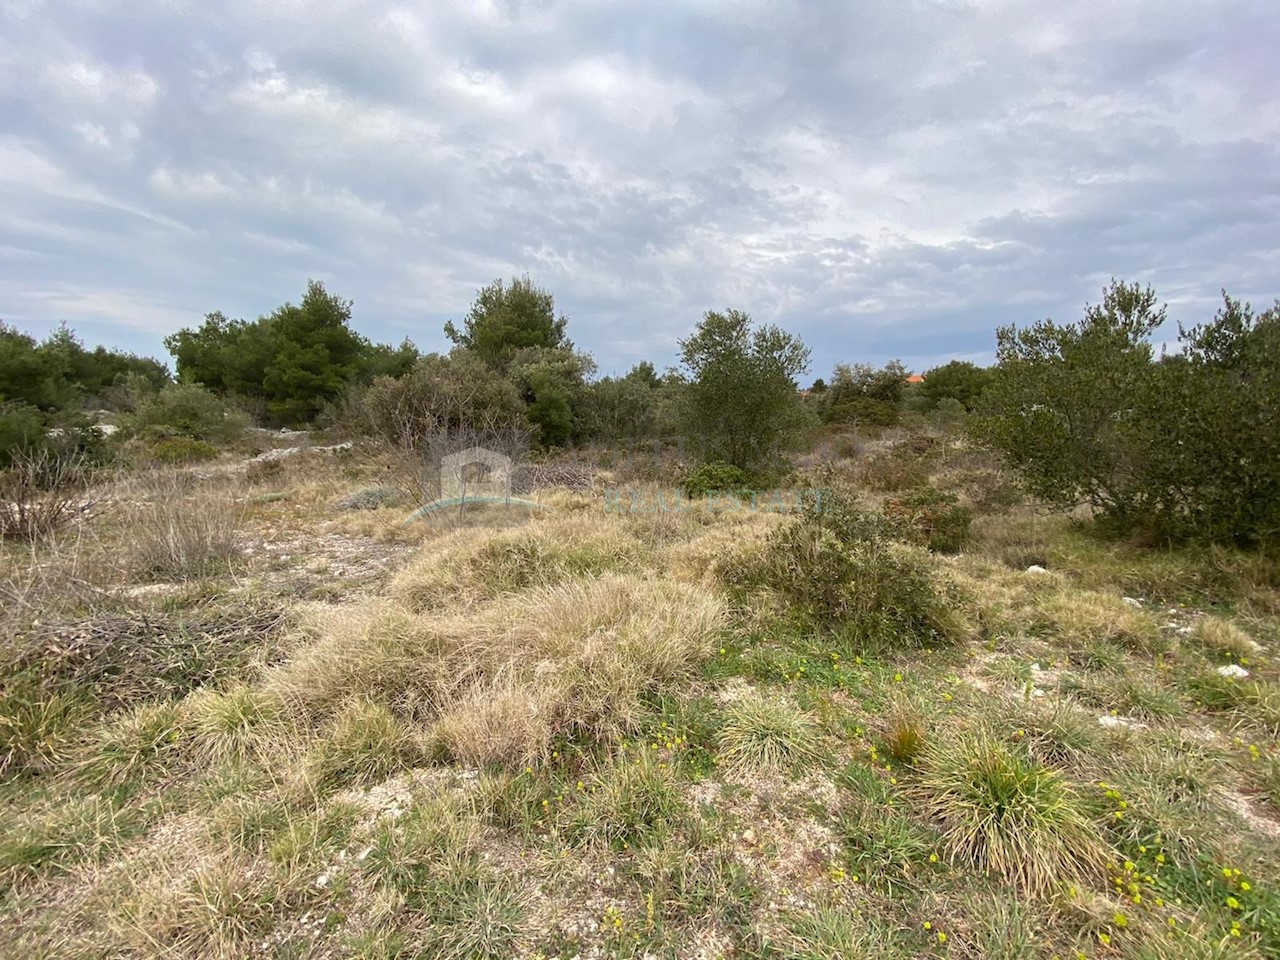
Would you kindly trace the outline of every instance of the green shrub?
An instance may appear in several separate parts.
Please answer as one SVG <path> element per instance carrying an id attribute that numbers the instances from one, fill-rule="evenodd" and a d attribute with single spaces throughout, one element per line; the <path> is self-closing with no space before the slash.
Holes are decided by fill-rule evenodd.
<path id="1" fill-rule="evenodd" d="M 957 640 L 965 630 L 952 593 L 934 581 L 927 557 L 891 541 L 901 528 L 889 518 L 865 513 L 843 497 L 832 492 L 801 519 L 776 533 L 759 566 L 740 575 L 742 582 L 761 584 L 782 594 L 793 613 L 814 626 L 833 631 L 856 646 L 921 646 Z"/>
<path id="2" fill-rule="evenodd" d="M 937 552 L 956 552 L 968 541 L 973 512 L 959 504 L 957 496 L 930 488 L 923 488 L 885 502 L 884 511 L 887 516 L 904 520 L 912 540 Z"/>
<path id="3" fill-rule="evenodd" d="M 186 436 L 177 436 L 152 443 L 148 449 L 148 458 L 159 463 L 172 465 L 202 462 L 217 458 L 218 449 L 205 441 Z"/>
<path id="4" fill-rule="evenodd" d="M 697 468 L 686 477 L 683 484 L 684 493 L 692 499 L 700 499 L 714 494 L 739 492 L 751 488 L 751 478 L 744 470 L 723 461 L 713 461 Z"/>
<path id="5" fill-rule="evenodd" d="M 1047 320 L 1025 329 L 1006 327 L 997 332 L 999 362 L 972 426 L 974 434 L 1016 468 L 1029 492 L 1066 510 L 1087 503 L 1114 532 L 1157 540 L 1199 540 L 1259 546 L 1274 540 L 1280 527 L 1280 435 L 1274 428 L 1274 412 L 1280 401 L 1280 304 L 1256 316 L 1248 305 L 1224 296 L 1224 306 L 1210 323 L 1179 331 L 1181 350 L 1156 359 L 1151 340 L 1167 318 L 1152 289 L 1112 282 L 1100 305 L 1089 306 L 1079 324 L 1059 325 Z"/>
<path id="6" fill-rule="evenodd" d="M 41 449 L 47 445 L 48 441 L 44 414 L 37 408 L 28 404 L 9 402 L 0 405 L 0 467 L 8 466 L 14 456 L 27 452 Z"/>
<path id="7" fill-rule="evenodd" d="M 245 418 L 214 393 L 199 384 L 182 383 L 167 385 L 156 394 L 142 399 L 134 413 L 125 418 L 123 424 L 128 431 L 154 441 L 183 437 L 209 442 L 232 443 L 242 436 L 245 426 Z"/>

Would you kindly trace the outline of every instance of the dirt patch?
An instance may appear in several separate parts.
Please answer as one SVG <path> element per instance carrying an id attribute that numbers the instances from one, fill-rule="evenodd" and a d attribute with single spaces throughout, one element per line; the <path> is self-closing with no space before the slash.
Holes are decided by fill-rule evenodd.
<path id="1" fill-rule="evenodd" d="M 1247 823 L 1250 828 L 1273 838 L 1280 838 L 1280 822 L 1258 809 L 1257 805 L 1242 793 L 1234 790 L 1221 790 L 1220 795 L 1227 806 L 1243 820 Z"/>

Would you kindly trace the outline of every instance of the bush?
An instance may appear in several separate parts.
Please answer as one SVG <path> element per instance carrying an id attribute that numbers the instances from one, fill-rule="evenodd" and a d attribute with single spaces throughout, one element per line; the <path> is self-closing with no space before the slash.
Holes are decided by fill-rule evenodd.
<path id="1" fill-rule="evenodd" d="M 131 511 L 130 519 L 132 564 L 137 573 L 147 576 L 185 579 L 202 575 L 218 564 L 224 564 L 238 553 L 238 536 L 242 512 L 230 496 L 201 496 L 185 487 L 181 477 L 172 473 L 156 473 L 143 480 L 146 500 Z"/>
<path id="2" fill-rule="evenodd" d="M 14 456 L 40 450 L 48 445 L 48 440 L 44 414 L 34 406 L 22 403 L 5 403 L 0 406 L 0 467 L 8 466 Z"/>
<path id="3" fill-rule="evenodd" d="M 965 630 L 950 591 L 935 584 L 927 558 L 891 541 L 899 529 L 891 520 L 863 512 L 847 500 L 832 493 L 806 516 L 775 534 L 759 568 L 744 574 L 745 579 L 767 586 L 785 596 L 791 611 L 812 625 L 833 631 L 859 646 L 920 646 L 957 640 Z"/>
<path id="4" fill-rule="evenodd" d="M 151 460 L 159 463 L 172 465 L 202 462 L 216 458 L 218 454 L 217 448 L 207 442 L 186 436 L 178 436 L 156 442 L 149 447 L 148 455 Z"/>
<path id="5" fill-rule="evenodd" d="M 968 508 L 959 505 L 957 496 L 930 488 L 924 488 L 887 501 L 884 506 L 886 516 L 903 520 L 912 539 L 934 551 L 943 552 L 957 552 L 968 540 L 972 514 Z"/>
<path id="6" fill-rule="evenodd" d="M 1162 540 L 1189 539 L 1257 546 L 1274 540 L 1280 528 L 1280 437 L 1273 422 L 1280 398 L 1280 305 L 1255 316 L 1249 306 L 1229 298 L 1211 323 L 1179 332 L 1183 351 L 1154 360 L 1151 338 L 1166 318 L 1152 290 L 1113 282 L 1099 306 L 1089 306 L 1081 322 L 1063 327 L 1046 320 L 1028 329 L 1002 328 L 998 333 L 998 364 L 973 427 L 975 435 L 1017 468 L 1028 491 L 1066 510 L 1087 503 L 1114 531 Z"/>
<path id="7" fill-rule="evenodd" d="M 751 478 L 744 470 L 723 461 L 716 461 L 699 466 L 687 476 L 683 483 L 684 492 L 692 499 L 700 499 L 716 493 L 736 493 L 750 488 Z"/>
<path id="8" fill-rule="evenodd" d="M 85 495 L 88 484 L 88 473 L 83 455 L 59 453 L 46 449 L 16 453 L 7 468 L 0 472 L 0 538 L 32 542 L 50 537 L 85 513 L 90 504 Z"/>
<path id="9" fill-rule="evenodd" d="M 157 393 L 140 401 L 135 412 L 124 418 L 123 426 L 130 432 L 156 441 L 180 437 L 225 444 L 234 442 L 242 436 L 245 426 L 245 418 L 214 393 L 199 384 L 182 383 L 167 385 Z"/>

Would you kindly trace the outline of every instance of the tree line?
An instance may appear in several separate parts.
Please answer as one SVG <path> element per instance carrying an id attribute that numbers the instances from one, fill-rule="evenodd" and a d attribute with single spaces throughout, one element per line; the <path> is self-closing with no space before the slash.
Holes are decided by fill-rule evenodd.
<path id="1" fill-rule="evenodd" d="M 997 330 L 997 363 L 990 368 L 953 360 L 911 385 L 904 366 L 842 363 L 804 390 L 812 354 L 798 336 L 736 310 L 708 311 L 680 346 L 679 365 L 662 373 L 645 361 L 620 376 L 598 377 L 594 358 L 576 348 L 551 293 L 525 276 L 481 288 L 460 325 L 445 324 L 450 352 L 422 355 L 409 339 L 397 346 L 370 342 L 351 327 L 352 304 L 312 281 L 301 300 L 250 322 L 214 313 L 166 338 L 177 376 L 156 361 L 98 347 L 90 352 L 64 327 L 42 342 L 0 324 L 0 458 L 57 434 L 84 437 L 84 411 L 99 405 L 118 411 L 125 432 L 180 452 L 227 442 L 244 422 L 287 427 L 333 424 L 371 433 L 419 456 L 443 436 L 507 433 L 544 448 L 682 440 L 702 462 L 736 470 L 709 474 L 762 485 L 777 481 L 790 467 L 790 455 L 822 429 L 882 430 L 915 413 L 933 411 L 1009 461 L 1032 494 L 1067 509 L 1085 503 L 1117 531 L 1167 539 L 1198 538 L 1256 544 L 1273 541 L 1280 526 L 1280 375 L 1280 304 L 1260 313 L 1228 295 L 1213 320 L 1179 331 L 1177 349 L 1157 353 L 1151 339 L 1167 318 L 1152 289 L 1114 281 L 1076 323 L 1043 322 Z"/>

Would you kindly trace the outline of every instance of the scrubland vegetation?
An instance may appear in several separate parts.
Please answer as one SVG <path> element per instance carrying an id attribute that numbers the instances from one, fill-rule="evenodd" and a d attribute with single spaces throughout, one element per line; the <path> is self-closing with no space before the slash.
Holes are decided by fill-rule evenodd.
<path id="1" fill-rule="evenodd" d="M 217 957 L 1188 958 L 1280 955 L 1280 578 L 1264 421 L 1275 412 L 1275 310 L 1255 316 L 1233 301 L 1180 360 L 1157 360 L 1144 345 L 1155 303 L 1119 285 L 1078 326 L 1002 332 L 996 368 L 951 364 L 909 388 L 900 369 L 844 365 L 802 397 L 795 381 L 808 359 L 800 341 L 733 311 L 709 314 L 684 346 L 683 371 L 591 380 L 548 296 L 525 281 L 484 291 L 448 357 L 415 358 L 304 407 L 328 433 L 278 439 L 248 425 L 305 409 L 190 379 L 144 389 L 134 378 L 112 436 L 34 434 L 7 447 L 5 546 L 0 558 L 0 954 L 29 957 Z M 519 493 L 538 507 L 485 506 L 405 524 L 431 490 L 429 464 L 454 442 L 532 445 Z M 1172 383 L 1186 390 L 1184 449 L 1164 457 L 1132 413 Z M 253 326 L 219 319 L 183 347 L 301 328 L 308 303 Z M 1248 499 L 1181 463 L 1223 457 Z M 174 440 L 211 447 L 197 456 L 156 454 Z M 1097 371 L 1118 370 L 1114 389 L 1099 389 Z M 758 390 L 750 406 L 732 403 L 734 389 Z M 772 502 L 768 489 L 809 493 Z"/>

